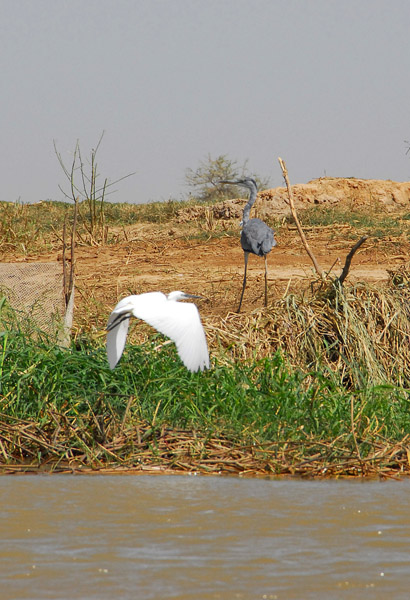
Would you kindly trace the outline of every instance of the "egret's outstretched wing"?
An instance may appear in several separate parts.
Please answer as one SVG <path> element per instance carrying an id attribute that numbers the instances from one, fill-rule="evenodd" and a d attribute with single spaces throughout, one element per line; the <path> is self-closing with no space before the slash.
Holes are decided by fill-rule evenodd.
<path id="1" fill-rule="evenodd" d="M 114 369 L 122 354 L 124 349 L 128 331 L 129 323 L 129 317 L 125 317 L 115 328 L 107 331 L 106 346 L 108 361 L 111 369 Z"/>
<path id="2" fill-rule="evenodd" d="M 144 320 L 158 331 L 172 340 L 176 345 L 179 356 L 187 369 L 193 372 L 209 368 L 209 356 L 205 334 L 201 322 L 198 310 L 195 304 L 189 303 L 180 303 L 168 300 L 164 295 L 163 298 L 156 297 L 151 303 L 136 301 L 132 312 L 134 316 Z"/>
<path id="3" fill-rule="evenodd" d="M 114 369 L 120 358 L 123 352 L 125 345 L 128 331 L 129 323 L 135 301 L 136 296 L 130 296 L 121 300 L 116 306 L 112 312 L 108 320 L 107 327 L 106 350 L 109 364 L 111 369 Z"/>

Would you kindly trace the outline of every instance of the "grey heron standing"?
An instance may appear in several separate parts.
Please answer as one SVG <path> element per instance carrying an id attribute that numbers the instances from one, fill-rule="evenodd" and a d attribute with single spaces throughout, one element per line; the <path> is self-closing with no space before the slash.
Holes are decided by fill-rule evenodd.
<path id="1" fill-rule="evenodd" d="M 239 185 L 248 189 L 250 193 L 248 201 L 244 208 L 243 213 L 241 240 L 241 245 L 244 252 L 244 276 L 241 296 L 237 312 L 240 312 L 246 284 L 247 269 L 249 254 L 252 253 L 258 256 L 264 257 L 265 265 L 265 306 L 267 306 L 268 299 L 267 284 L 268 275 L 267 262 L 267 255 L 276 244 L 274 236 L 274 232 L 265 222 L 258 218 L 249 218 L 251 208 L 255 202 L 257 195 L 257 185 L 254 179 L 250 177 L 232 181 L 220 181 L 222 183 Z"/>

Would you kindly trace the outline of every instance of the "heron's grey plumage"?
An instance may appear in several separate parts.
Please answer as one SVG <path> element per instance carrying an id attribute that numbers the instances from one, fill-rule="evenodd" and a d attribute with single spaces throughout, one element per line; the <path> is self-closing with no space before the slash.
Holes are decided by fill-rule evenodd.
<path id="1" fill-rule="evenodd" d="M 243 213 L 241 240 L 241 245 L 244 252 L 245 267 L 242 291 L 238 311 L 240 311 L 246 284 L 247 266 L 249 253 L 252 253 L 265 259 L 265 307 L 267 304 L 267 255 L 276 244 L 274 236 L 274 232 L 265 222 L 258 218 L 254 218 L 250 219 L 250 211 L 256 200 L 257 194 L 257 185 L 254 179 L 250 177 L 246 177 L 242 179 L 233 181 L 222 181 L 225 183 L 239 185 L 248 189 L 250 193 L 248 201 L 244 208 Z"/>
<path id="2" fill-rule="evenodd" d="M 269 253 L 272 248 L 276 243 L 273 230 L 269 227 L 261 220 L 257 218 L 253 218 L 244 224 L 241 234 L 241 243 L 242 249 L 246 252 L 250 252 L 258 256 L 262 257 Z"/>

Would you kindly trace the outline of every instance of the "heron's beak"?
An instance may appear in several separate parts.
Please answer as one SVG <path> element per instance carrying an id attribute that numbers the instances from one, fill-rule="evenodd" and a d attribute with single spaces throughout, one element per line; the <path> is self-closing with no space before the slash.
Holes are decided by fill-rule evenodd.
<path id="1" fill-rule="evenodd" d="M 223 184 L 236 185 L 244 185 L 244 181 L 242 180 L 231 181 L 225 180 L 223 180 L 219 182 Z M 247 187 L 246 184 L 245 187 Z"/>

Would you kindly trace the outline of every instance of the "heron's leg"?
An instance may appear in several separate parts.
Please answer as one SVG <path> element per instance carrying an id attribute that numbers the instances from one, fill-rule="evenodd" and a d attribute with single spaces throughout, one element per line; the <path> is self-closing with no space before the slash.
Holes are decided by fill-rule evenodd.
<path id="1" fill-rule="evenodd" d="M 268 277 L 267 258 L 267 255 L 265 253 L 264 257 L 265 263 L 265 307 L 267 306 L 268 302 L 268 289 L 267 285 Z"/>
<path id="2" fill-rule="evenodd" d="M 237 311 L 238 313 L 240 312 L 243 298 L 246 285 L 247 267 L 249 255 L 249 252 L 244 251 L 244 275 L 242 291 L 239 306 Z"/>

